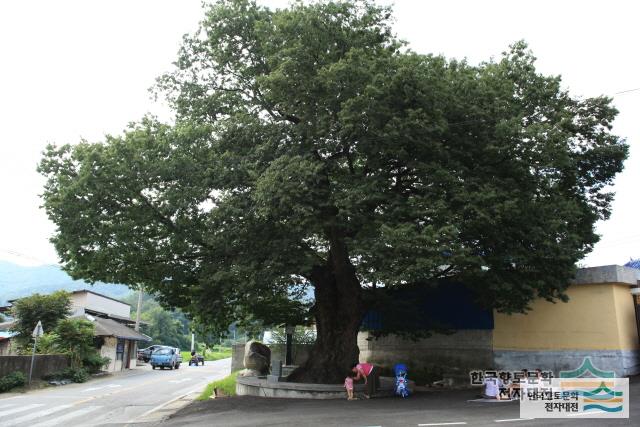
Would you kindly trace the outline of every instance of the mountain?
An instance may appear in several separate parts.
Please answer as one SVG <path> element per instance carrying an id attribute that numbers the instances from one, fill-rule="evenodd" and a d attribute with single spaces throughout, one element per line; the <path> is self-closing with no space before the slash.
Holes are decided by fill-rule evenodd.
<path id="1" fill-rule="evenodd" d="M 129 288 L 123 285 L 99 283 L 92 285 L 80 280 L 74 280 L 57 265 L 23 266 L 6 261 L 0 260 L 0 304 L 4 305 L 7 301 L 36 293 L 47 294 L 59 290 L 66 290 L 71 291 L 81 289 L 88 289 L 115 298 L 121 298 L 132 292 Z"/>

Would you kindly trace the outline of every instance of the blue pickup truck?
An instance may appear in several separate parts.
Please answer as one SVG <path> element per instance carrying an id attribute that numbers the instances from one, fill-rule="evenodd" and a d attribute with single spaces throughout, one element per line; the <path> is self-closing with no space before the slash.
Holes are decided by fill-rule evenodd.
<path id="1" fill-rule="evenodd" d="M 161 369 L 167 368 L 172 369 L 179 369 L 182 359 L 179 349 L 170 347 L 162 347 L 158 349 L 153 351 L 150 358 L 150 362 L 152 369 L 156 369 L 157 366 Z"/>

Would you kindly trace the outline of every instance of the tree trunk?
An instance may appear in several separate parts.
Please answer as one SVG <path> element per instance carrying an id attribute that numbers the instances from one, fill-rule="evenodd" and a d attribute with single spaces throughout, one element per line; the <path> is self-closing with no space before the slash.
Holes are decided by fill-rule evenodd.
<path id="1" fill-rule="evenodd" d="M 315 302 L 314 313 L 316 321 L 317 339 L 307 362 L 292 373 L 288 379 L 297 382 L 322 383 L 342 383 L 353 363 L 358 362 L 359 350 L 357 344 L 357 336 L 364 313 L 364 307 L 362 299 L 362 290 L 354 269 L 346 256 L 346 251 L 332 247 L 327 266 L 314 268 L 311 275 L 315 290 Z"/>

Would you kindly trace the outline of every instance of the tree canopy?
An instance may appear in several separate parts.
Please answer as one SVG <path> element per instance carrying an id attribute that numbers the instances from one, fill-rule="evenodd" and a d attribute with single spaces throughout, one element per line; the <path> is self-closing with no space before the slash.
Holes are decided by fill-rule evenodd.
<path id="1" fill-rule="evenodd" d="M 168 304 L 182 308 L 203 323 L 223 331 L 233 319 L 247 318 L 274 324 L 314 321 L 318 332 L 314 356 L 292 378 L 316 381 L 341 381 L 346 367 L 358 357 L 356 335 L 367 306 L 376 302 L 376 290 L 430 285 L 446 277 L 462 281 L 477 295 L 479 303 L 508 312 L 525 310 L 531 298 L 561 299 L 576 264 L 598 241 L 592 224 L 609 217 L 612 194 L 608 188 L 627 155 L 627 145 L 610 131 L 617 112 L 607 97 L 578 99 L 562 89 L 560 76 L 544 76 L 535 70 L 535 59 L 524 42 L 516 42 L 501 58 L 476 65 L 439 56 L 414 53 L 391 33 L 391 11 L 367 1 L 296 2 L 286 9 L 273 11 L 246 0 L 229 0 L 209 5 L 199 31 L 185 38 L 174 71 L 158 79 L 158 92 L 167 96 L 177 115 L 172 125 L 148 117 L 132 125 L 123 135 L 106 137 L 103 142 L 48 147 L 38 170 L 47 177 L 43 205 L 58 228 L 53 241 L 66 269 L 73 277 L 96 281 L 145 285 Z M 315 298 L 304 298 L 310 287 Z"/>

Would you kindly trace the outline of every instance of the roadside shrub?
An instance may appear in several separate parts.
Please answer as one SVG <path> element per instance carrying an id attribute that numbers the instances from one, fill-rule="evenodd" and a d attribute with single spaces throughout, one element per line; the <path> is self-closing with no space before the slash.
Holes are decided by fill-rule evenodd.
<path id="1" fill-rule="evenodd" d="M 26 383 L 26 377 L 24 373 L 17 371 L 0 378 L 0 392 L 6 392 L 16 387 L 24 386 Z"/>
<path id="2" fill-rule="evenodd" d="M 208 400 L 214 393 L 215 389 L 218 389 L 219 393 L 221 391 L 223 395 L 228 396 L 236 396 L 236 380 L 237 376 L 240 371 L 235 371 L 224 378 L 220 380 L 209 383 L 205 389 L 197 399 L 198 400 Z"/>
<path id="3" fill-rule="evenodd" d="M 69 371 L 69 379 L 76 383 L 83 383 L 85 382 L 89 379 L 89 375 L 87 371 L 83 368 L 67 368 Z"/>
<path id="4" fill-rule="evenodd" d="M 79 368 L 83 366 L 83 362 L 86 358 L 95 354 L 96 350 L 93 345 L 95 327 L 93 323 L 85 319 L 73 318 L 59 320 L 54 332 L 58 335 L 61 349 L 70 356 L 72 366 Z"/>
<path id="5" fill-rule="evenodd" d="M 63 370 L 47 375 L 42 378 L 48 381 L 57 381 L 68 380 L 77 383 L 82 383 L 86 382 L 89 378 L 89 373 L 83 368 L 68 367 Z"/>
<path id="6" fill-rule="evenodd" d="M 102 357 L 96 352 L 89 354 L 83 359 L 82 364 L 84 368 L 89 372 L 87 373 L 94 374 L 100 372 L 104 367 L 110 363 L 111 359 L 107 357 Z"/>

